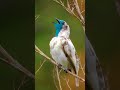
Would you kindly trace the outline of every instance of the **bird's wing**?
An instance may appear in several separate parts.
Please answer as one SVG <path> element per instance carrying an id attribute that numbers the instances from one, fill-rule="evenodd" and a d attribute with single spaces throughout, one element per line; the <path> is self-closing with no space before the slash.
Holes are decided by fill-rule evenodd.
<path id="1" fill-rule="evenodd" d="M 70 65 L 74 71 L 76 75 L 78 75 L 79 69 L 79 61 L 78 57 L 76 53 L 76 51 L 73 44 L 72 43 L 70 39 L 66 39 L 66 38 L 62 41 L 64 41 L 62 45 L 63 47 L 63 51 L 68 59 L 68 60 L 70 64 Z M 77 78 L 75 78 L 76 87 L 79 87 L 79 79 Z"/>
<path id="2" fill-rule="evenodd" d="M 63 48 L 63 51 L 68 59 L 69 62 L 73 69 L 75 73 L 77 73 L 76 68 L 77 58 L 76 60 L 77 56 L 74 46 L 71 41 L 70 39 L 64 39 L 62 44 Z"/>

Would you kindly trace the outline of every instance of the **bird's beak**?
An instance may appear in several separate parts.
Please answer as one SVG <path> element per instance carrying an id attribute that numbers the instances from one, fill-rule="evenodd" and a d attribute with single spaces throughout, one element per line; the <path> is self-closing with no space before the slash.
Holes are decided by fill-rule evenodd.
<path id="1" fill-rule="evenodd" d="M 60 24 L 59 18 L 58 20 L 56 17 L 57 22 Z"/>

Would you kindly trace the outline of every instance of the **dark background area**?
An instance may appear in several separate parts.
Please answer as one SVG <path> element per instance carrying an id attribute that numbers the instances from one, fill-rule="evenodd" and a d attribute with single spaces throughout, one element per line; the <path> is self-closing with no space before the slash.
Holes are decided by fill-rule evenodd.
<path id="1" fill-rule="evenodd" d="M 18 62 L 31 72 L 34 74 L 34 63 L 35 65 L 34 56 L 34 42 L 35 38 L 34 34 L 35 30 L 35 25 L 34 16 L 35 18 L 34 9 L 34 0 L 1 0 L 0 3 L 0 43 L 6 50 L 14 59 L 18 60 Z M 21 72 L 7 64 L 1 60 L 0 61 L 0 90 L 18 90 L 19 86 L 25 75 Z M 25 80 L 26 83 L 25 84 L 21 86 L 20 90 L 33 90 L 35 89 L 34 80 L 29 78 L 30 77 L 26 77 Z"/>
<path id="2" fill-rule="evenodd" d="M 107 75 L 108 76 L 109 84 L 111 90 L 119 90 L 119 85 L 120 77 L 119 79 L 120 74 L 119 70 L 120 66 L 119 56 L 120 46 L 120 18 L 119 14 L 117 12 L 114 0 L 86 0 L 86 33 L 93 46 L 100 61 L 104 71 Z M 35 65 L 34 56 L 34 39 L 35 41 L 34 31 L 35 27 L 34 26 L 34 15 L 35 17 L 34 10 L 34 0 L 3 0 L 1 1 L 0 2 L 0 44 L 16 59 L 24 66 L 33 73 L 34 73 L 34 63 Z M 15 69 L 4 62 L 0 60 L 0 90 L 15 90 L 12 88 L 18 88 L 18 87 L 21 82 L 21 81 L 24 76 L 24 74 Z M 22 90 L 34 90 L 34 80 L 28 78 L 26 84 L 21 87 Z"/>
<path id="3" fill-rule="evenodd" d="M 113 0 L 86 0 L 86 33 L 89 39 L 93 46 L 102 66 L 104 72 L 108 77 L 109 87 L 110 85 L 110 90 L 119 90 L 119 85 L 120 77 L 119 79 L 120 73 L 120 57 L 119 59 L 120 53 L 120 17 L 118 13 L 115 5 L 115 1 Z"/>

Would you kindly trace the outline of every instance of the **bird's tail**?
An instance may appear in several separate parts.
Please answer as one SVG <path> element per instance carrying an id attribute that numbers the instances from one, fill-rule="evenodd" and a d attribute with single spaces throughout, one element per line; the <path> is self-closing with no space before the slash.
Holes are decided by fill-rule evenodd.
<path id="1" fill-rule="evenodd" d="M 80 61 L 76 53 L 76 66 L 75 64 L 76 68 L 75 74 L 78 76 L 79 69 L 79 65 Z M 79 78 L 76 77 L 75 80 L 76 87 L 79 87 Z"/>
<path id="2" fill-rule="evenodd" d="M 75 81 L 76 87 L 79 87 L 79 79 L 77 78 L 75 78 Z"/>
<path id="3" fill-rule="evenodd" d="M 76 87 L 79 87 L 79 78 L 75 77 L 75 83 Z M 78 76 L 78 72 L 79 66 L 76 66 L 75 74 Z"/>

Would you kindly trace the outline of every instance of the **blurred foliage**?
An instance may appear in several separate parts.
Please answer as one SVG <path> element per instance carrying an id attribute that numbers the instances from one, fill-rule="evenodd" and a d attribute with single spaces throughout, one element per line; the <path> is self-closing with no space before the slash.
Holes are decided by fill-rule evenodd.
<path id="1" fill-rule="evenodd" d="M 59 5 L 55 2 L 52 0 L 36 0 L 35 3 L 35 15 L 40 17 L 36 20 L 35 27 L 35 43 L 43 52 L 49 56 L 50 56 L 49 43 L 53 36 L 54 38 L 55 34 L 55 29 L 52 23 L 53 21 L 54 23 L 56 17 L 57 18 L 64 20 L 69 24 L 71 31 L 70 38 L 72 41 L 83 64 L 84 64 L 84 52 L 85 48 L 84 41 L 84 32 L 82 28 L 81 23 L 75 17 L 71 15 Z M 38 90 L 56 90 L 55 83 L 54 85 L 53 73 L 53 69 L 54 67 L 48 60 L 42 67 L 38 73 L 36 74 L 35 85 L 35 89 Z M 36 53 L 35 56 L 35 72 L 39 67 L 42 62 L 43 62 L 44 58 Z M 73 87 L 73 88 L 75 87 L 74 82 L 74 77 L 71 78 L 73 78 L 70 84 L 71 88 Z M 62 83 L 62 86 L 64 90 L 67 90 L 65 83 Z M 81 87 L 80 85 L 81 90 L 84 90 L 84 85 L 83 83 Z"/>

